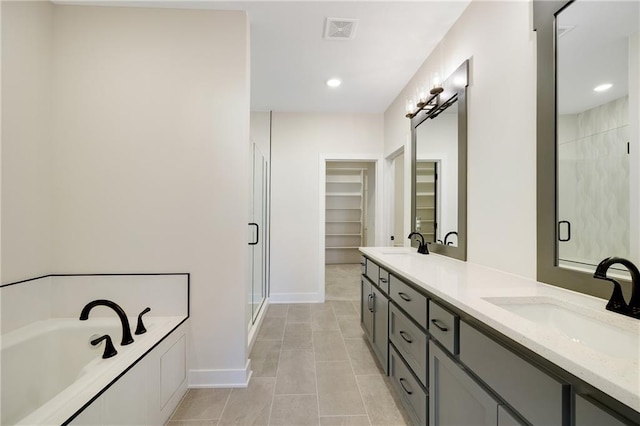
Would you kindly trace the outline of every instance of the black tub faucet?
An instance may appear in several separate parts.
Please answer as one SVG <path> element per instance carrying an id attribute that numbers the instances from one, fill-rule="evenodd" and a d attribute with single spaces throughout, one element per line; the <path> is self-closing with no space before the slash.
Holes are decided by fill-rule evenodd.
<path id="1" fill-rule="evenodd" d="M 611 297 L 606 307 L 607 310 L 629 316 L 640 320 L 640 272 L 636 266 L 630 261 L 626 259 L 617 257 L 611 257 L 603 260 L 599 263 L 593 276 L 597 279 L 607 280 L 614 284 L 614 289 Z M 625 301 L 620 284 L 615 280 L 606 276 L 608 269 L 615 264 L 620 264 L 626 267 L 631 276 L 632 286 L 632 293 L 629 305 Z"/>
<path id="2" fill-rule="evenodd" d="M 122 339 L 121 344 L 122 346 L 130 344 L 134 341 L 132 337 L 131 332 L 130 326 L 125 313 L 123 309 L 117 304 L 111 301 L 103 299 L 98 299 L 88 303 L 82 310 L 79 319 L 82 320 L 87 320 L 90 312 L 93 307 L 98 306 L 106 306 L 114 310 L 118 316 L 121 322 L 122 326 Z"/>
<path id="3" fill-rule="evenodd" d="M 406 237 L 410 239 L 414 236 L 419 236 L 421 240 L 421 242 L 419 242 L 419 244 L 417 252 L 423 254 L 429 254 L 427 243 L 425 243 L 423 235 L 417 232 L 412 232 Z"/>
<path id="4" fill-rule="evenodd" d="M 94 339 L 90 340 L 90 344 L 93 346 L 97 346 L 100 342 L 105 341 L 105 348 L 102 357 L 103 359 L 107 359 L 117 355 L 117 351 L 113 345 L 110 335 L 104 335 Z"/>

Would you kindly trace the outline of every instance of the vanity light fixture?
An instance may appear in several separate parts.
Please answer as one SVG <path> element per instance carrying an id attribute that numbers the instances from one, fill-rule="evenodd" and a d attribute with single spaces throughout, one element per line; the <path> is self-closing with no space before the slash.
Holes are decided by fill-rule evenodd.
<path id="1" fill-rule="evenodd" d="M 439 95 L 444 91 L 440 77 L 438 72 L 434 72 L 430 80 L 431 84 L 431 89 L 427 90 L 426 88 L 430 86 L 429 82 L 423 86 L 419 86 L 416 91 L 416 99 L 407 99 L 405 110 L 405 117 L 410 118 L 410 119 L 417 115 L 421 111 L 426 110 L 428 113 L 433 111 L 439 104 Z"/>
<path id="2" fill-rule="evenodd" d="M 606 83 L 604 84 L 603 84 L 596 86 L 593 90 L 597 92 L 603 92 L 609 89 L 613 86 L 611 83 Z"/>
<path id="3" fill-rule="evenodd" d="M 444 89 L 443 90 L 442 84 L 439 73 L 438 72 L 434 72 L 432 76 L 432 87 L 430 91 L 431 95 L 436 95 L 442 93 Z"/>
<path id="4" fill-rule="evenodd" d="M 326 84 L 327 86 L 333 88 L 335 88 L 341 85 L 341 80 L 336 78 L 332 78 L 328 80 L 327 79 Z"/>

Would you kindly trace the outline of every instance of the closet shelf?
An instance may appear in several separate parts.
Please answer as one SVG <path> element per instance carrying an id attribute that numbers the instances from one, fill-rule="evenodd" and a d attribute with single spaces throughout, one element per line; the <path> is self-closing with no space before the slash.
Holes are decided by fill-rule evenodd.
<path id="1" fill-rule="evenodd" d="M 357 246 L 353 247 L 353 246 L 348 247 L 342 246 L 338 247 L 326 247 L 327 250 L 333 250 L 337 249 L 341 250 L 352 249 L 359 249 L 359 247 Z"/>
<path id="2" fill-rule="evenodd" d="M 345 196 L 362 197 L 362 194 L 360 193 L 347 193 L 349 192 L 341 193 L 331 193 L 327 192 L 326 195 L 327 196 L 338 196 L 342 197 Z"/>
<path id="3" fill-rule="evenodd" d="M 354 234 L 352 233 L 349 234 L 343 233 L 339 234 L 324 234 L 328 237 L 361 237 L 361 234 L 359 233 Z"/>

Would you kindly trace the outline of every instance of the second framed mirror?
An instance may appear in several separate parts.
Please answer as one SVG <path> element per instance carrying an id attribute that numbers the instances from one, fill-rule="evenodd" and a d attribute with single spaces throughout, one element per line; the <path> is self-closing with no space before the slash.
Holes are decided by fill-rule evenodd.
<path id="1" fill-rule="evenodd" d="M 468 75 L 469 61 L 467 60 L 438 87 L 434 87 L 428 97 L 418 101 L 417 111 L 408 111 L 407 116 L 411 118 L 412 149 L 412 203 L 411 216 L 412 230 L 420 234 L 429 245 L 429 251 L 466 261 L 467 243 L 466 215 L 467 193 L 467 121 L 466 88 L 468 84 Z M 418 243 L 412 240 L 414 246 Z"/>

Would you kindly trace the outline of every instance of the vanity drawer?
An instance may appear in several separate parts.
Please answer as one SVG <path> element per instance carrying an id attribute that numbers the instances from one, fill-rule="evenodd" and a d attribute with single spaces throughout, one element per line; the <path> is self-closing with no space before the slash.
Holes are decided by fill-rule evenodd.
<path id="1" fill-rule="evenodd" d="M 429 318 L 428 327 L 430 335 L 449 351 L 452 355 L 457 355 L 459 351 L 458 341 L 459 329 L 459 318 L 455 315 L 443 308 L 432 300 L 429 300 Z"/>
<path id="2" fill-rule="evenodd" d="M 419 328 L 403 313 L 394 305 L 390 303 L 389 324 L 389 338 L 394 345 L 415 374 L 425 387 L 428 385 L 427 370 L 427 334 Z"/>
<path id="3" fill-rule="evenodd" d="M 427 395 L 393 346 L 390 344 L 389 359 L 389 376 L 413 424 L 418 425 L 423 425 L 427 424 Z"/>
<path id="4" fill-rule="evenodd" d="M 384 292 L 388 294 L 389 292 L 389 283 L 390 273 L 382 267 L 379 267 L 379 274 L 378 285 Z"/>
<path id="5" fill-rule="evenodd" d="M 365 275 L 370 279 L 372 283 L 378 285 L 379 281 L 379 270 L 380 270 L 379 266 L 369 259 L 366 259 L 366 273 Z"/>
<path id="6" fill-rule="evenodd" d="M 460 360 L 527 420 L 534 425 L 563 425 L 563 410 L 569 410 L 569 392 L 563 392 L 563 388 L 568 385 L 561 383 L 467 324 L 461 321 L 460 328 Z"/>
<path id="7" fill-rule="evenodd" d="M 390 285 L 389 287 L 391 299 L 402 309 L 406 312 L 420 325 L 426 329 L 427 313 L 427 298 L 423 295 L 406 284 L 393 275 L 390 275 Z"/>

